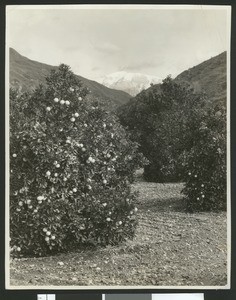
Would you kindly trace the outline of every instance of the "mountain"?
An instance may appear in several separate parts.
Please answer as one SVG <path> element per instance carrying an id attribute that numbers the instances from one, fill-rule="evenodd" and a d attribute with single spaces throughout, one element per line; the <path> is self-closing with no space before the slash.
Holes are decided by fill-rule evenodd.
<path id="1" fill-rule="evenodd" d="M 219 103 L 219 105 L 226 105 L 227 89 L 227 71 L 226 56 L 227 58 L 226 51 L 201 63 L 181 73 L 176 77 L 174 78 L 174 82 L 183 84 L 183 85 L 192 87 L 195 92 L 199 93 L 205 93 L 209 100 L 209 103 Z M 142 91 L 135 97 L 126 104 L 129 105 L 129 103 L 133 103 L 139 99 L 142 95 L 146 95 L 153 92 L 157 93 L 161 92 L 160 84 L 155 84 L 147 89 Z"/>
<path id="2" fill-rule="evenodd" d="M 16 51 L 12 47 L 8 50 L 10 51 L 9 55 L 10 61 L 9 65 L 10 73 L 10 86 L 23 90 L 32 90 L 40 84 L 45 84 L 45 77 L 49 74 L 52 69 L 57 69 L 57 67 L 31 60 L 23 56 Z M 88 88 L 91 92 L 91 96 L 95 97 L 100 100 L 103 101 L 108 109 L 114 109 L 119 106 L 128 102 L 131 97 L 130 95 L 123 91 L 112 89 L 105 86 L 95 81 L 90 80 L 78 75 L 77 74 L 78 79 L 82 82 L 84 86 Z"/>
<path id="3" fill-rule="evenodd" d="M 179 74 L 174 80 L 174 82 L 183 84 L 183 85 L 192 87 L 196 93 L 204 93 L 207 97 L 207 105 L 212 106 L 222 106 L 226 107 L 227 95 L 227 66 L 226 59 L 227 57 L 226 52 L 224 52 L 203 62 Z M 142 113 L 142 101 L 147 101 L 144 99 L 155 99 L 156 95 L 160 94 L 162 91 L 161 83 L 153 85 L 147 89 L 142 91 L 123 105 L 117 108 L 117 113 L 122 123 L 125 124 L 126 120 L 126 113 L 130 116 L 135 112 L 135 114 L 140 115 L 140 120 Z"/>
<path id="4" fill-rule="evenodd" d="M 113 89 L 122 90 L 128 93 L 133 96 L 135 96 L 144 89 L 148 88 L 152 84 L 160 83 L 161 79 L 159 77 L 138 73 L 130 73 L 123 71 L 119 72 L 117 72 L 107 75 L 98 82 L 100 82 L 104 85 L 108 87 Z"/>
<path id="5" fill-rule="evenodd" d="M 130 100 L 131 94 L 134 95 L 144 89 L 146 89 L 140 93 L 149 93 L 153 89 L 157 90 L 160 79 L 157 77 L 137 73 L 117 72 L 104 77 L 101 81 L 103 84 L 85 78 L 78 75 L 77 76 L 90 91 L 92 96 L 102 100 L 106 103 L 107 108 L 114 109 L 126 103 Z M 226 51 L 220 54 L 203 62 L 202 63 L 187 70 L 178 75 L 174 80 L 185 84 L 190 84 L 196 92 L 205 92 L 211 101 L 215 101 L 226 104 Z M 56 69 L 57 67 L 31 60 L 21 55 L 16 51 L 10 47 L 10 87 L 17 87 L 23 90 L 29 89 L 33 89 L 41 83 L 45 84 L 45 76 L 49 75 L 51 69 Z M 122 91 L 117 89 L 127 90 L 127 92 Z M 155 84 L 150 87 L 151 82 Z"/>
<path id="6" fill-rule="evenodd" d="M 196 92 L 204 92 L 208 96 L 210 100 L 222 103 L 226 103 L 227 76 L 227 67 L 226 60 L 227 56 L 226 51 L 222 53 L 203 62 L 198 65 L 191 68 L 183 72 L 176 77 L 174 81 L 186 84 L 190 84 Z"/>

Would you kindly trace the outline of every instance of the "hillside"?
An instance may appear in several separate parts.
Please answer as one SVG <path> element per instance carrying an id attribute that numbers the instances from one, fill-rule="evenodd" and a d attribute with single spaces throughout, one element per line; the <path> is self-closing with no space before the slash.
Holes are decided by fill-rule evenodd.
<path id="1" fill-rule="evenodd" d="M 10 61 L 10 86 L 19 88 L 22 90 L 26 90 L 30 89 L 32 90 L 40 84 L 45 84 L 45 77 L 49 74 L 52 69 L 56 69 L 57 67 L 31 60 L 21 55 L 14 49 L 10 48 L 10 55 L 9 53 Z M 123 104 L 127 103 L 131 97 L 128 93 L 121 91 L 109 88 L 99 83 L 85 78 L 81 76 L 77 75 L 78 79 L 81 80 L 85 87 L 87 87 L 91 92 L 92 96 L 104 101 L 108 108 L 112 109 Z"/>
<path id="2" fill-rule="evenodd" d="M 179 82 L 190 83 L 196 92 L 205 92 L 210 99 L 210 100 L 215 101 L 222 103 L 226 103 L 226 86 L 227 88 L 226 81 L 226 52 L 224 52 L 206 61 L 183 72 L 176 77 L 174 81 Z"/>
<path id="3" fill-rule="evenodd" d="M 191 68 L 179 74 L 174 80 L 175 82 L 190 86 L 194 89 L 195 92 L 200 92 L 205 93 L 208 97 L 210 102 L 217 102 L 221 104 L 226 105 L 226 86 L 226 52 L 224 52 Z M 139 101 L 140 98 L 144 95 L 146 96 L 151 93 L 154 94 L 160 92 L 160 84 L 156 84 L 141 92 L 135 97 L 127 104 L 129 107 L 129 104 L 135 105 L 135 101 Z"/>

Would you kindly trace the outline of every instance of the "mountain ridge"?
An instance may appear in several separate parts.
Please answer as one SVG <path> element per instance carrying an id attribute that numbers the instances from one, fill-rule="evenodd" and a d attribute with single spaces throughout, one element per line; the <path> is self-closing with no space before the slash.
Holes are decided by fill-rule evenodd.
<path id="1" fill-rule="evenodd" d="M 32 90 L 36 88 L 39 84 L 45 84 L 45 77 L 49 74 L 51 70 L 56 70 L 58 67 L 32 60 L 22 55 L 13 48 L 9 48 L 10 86 L 13 87 L 18 88 L 23 91 L 26 90 Z M 109 88 L 93 80 L 90 80 L 79 75 L 75 75 L 83 84 L 86 87 L 90 90 L 92 95 L 96 98 L 104 101 L 109 109 L 114 109 L 119 106 L 128 102 L 131 96 L 125 92 Z"/>
<path id="2" fill-rule="evenodd" d="M 226 51 L 225 51 L 205 61 L 182 72 L 174 78 L 175 82 L 189 85 L 193 88 L 195 92 L 204 92 L 213 101 L 219 102 L 219 104 L 226 104 L 226 88 L 227 86 L 226 81 L 227 77 L 226 70 Z M 41 83 L 45 83 L 45 78 L 52 69 L 57 69 L 57 66 L 53 66 L 32 60 L 20 54 L 13 48 L 9 48 L 10 54 L 10 86 L 25 89 L 33 89 Z M 90 80 L 79 75 L 76 75 L 79 80 L 91 91 L 91 95 L 98 99 L 105 101 L 107 108 L 113 110 L 128 103 L 130 99 L 134 99 L 139 95 L 143 93 L 149 93 L 153 88 L 157 91 L 160 83 L 154 84 L 143 90 L 134 97 L 121 90 L 109 88 L 102 84 L 93 80 Z"/>
<path id="3" fill-rule="evenodd" d="M 214 101 L 219 102 L 226 102 L 227 88 L 227 63 L 226 65 L 227 57 L 227 52 L 225 51 L 221 53 L 207 60 L 206 60 L 201 63 L 186 70 L 181 73 L 174 79 L 176 83 L 181 83 L 186 84 L 190 83 L 195 92 L 204 92 L 208 97 Z"/>
<path id="4" fill-rule="evenodd" d="M 109 88 L 112 88 L 125 91 L 130 94 L 130 95 L 135 96 L 144 89 L 148 88 L 151 84 L 156 84 L 162 82 L 160 78 L 156 76 L 153 76 L 141 73 L 132 73 L 124 71 L 119 71 L 107 75 L 98 81 Z"/>
<path id="5" fill-rule="evenodd" d="M 186 86 L 190 86 L 195 92 L 200 93 L 204 93 L 209 98 L 209 102 L 214 102 L 220 105 L 226 105 L 227 87 L 227 66 L 226 62 L 227 56 L 227 52 L 225 51 L 221 53 L 204 61 L 203 62 L 188 69 L 182 72 L 174 78 L 174 82 L 182 84 Z M 136 97 L 132 98 L 132 101 L 143 94 L 146 94 L 155 90 L 156 93 L 161 91 L 160 84 L 155 84 L 147 89 L 140 92 Z M 130 101 L 126 104 L 128 105 Z"/>

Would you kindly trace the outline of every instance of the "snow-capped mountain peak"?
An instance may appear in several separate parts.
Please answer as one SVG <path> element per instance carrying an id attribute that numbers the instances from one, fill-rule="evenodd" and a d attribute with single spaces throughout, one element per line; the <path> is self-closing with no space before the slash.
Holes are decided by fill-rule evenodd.
<path id="1" fill-rule="evenodd" d="M 144 89 L 148 88 L 152 82 L 154 84 L 162 82 L 160 81 L 162 80 L 158 77 L 144 74 L 140 73 L 131 73 L 123 71 L 119 71 L 119 72 L 112 73 L 99 80 L 102 84 L 110 88 L 116 89 L 118 90 L 122 90 L 128 93 L 133 96 L 137 95 L 140 92 Z"/>

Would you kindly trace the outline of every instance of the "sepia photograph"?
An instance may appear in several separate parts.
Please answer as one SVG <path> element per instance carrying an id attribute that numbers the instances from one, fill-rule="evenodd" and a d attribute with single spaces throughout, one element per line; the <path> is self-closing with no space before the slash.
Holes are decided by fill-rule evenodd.
<path id="1" fill-rule="evenodd" d="M 230 139 L 230 63 L 231 7 L 226 5 L 92 5 L 7 5 L 6 13 L 6 200 L 5 272 L 7 289 L 173 289 L 230 289 L 231 253 Z M 166 293 L 162 298 L 156 295 L 154 300 L 184 299 L 181 295 L 177 298 L 168 298 Z M 197 294 L 196 299 L 203 299 L 203 294 Z M 112 300 L 115 294 L 105 298 Z"/>

